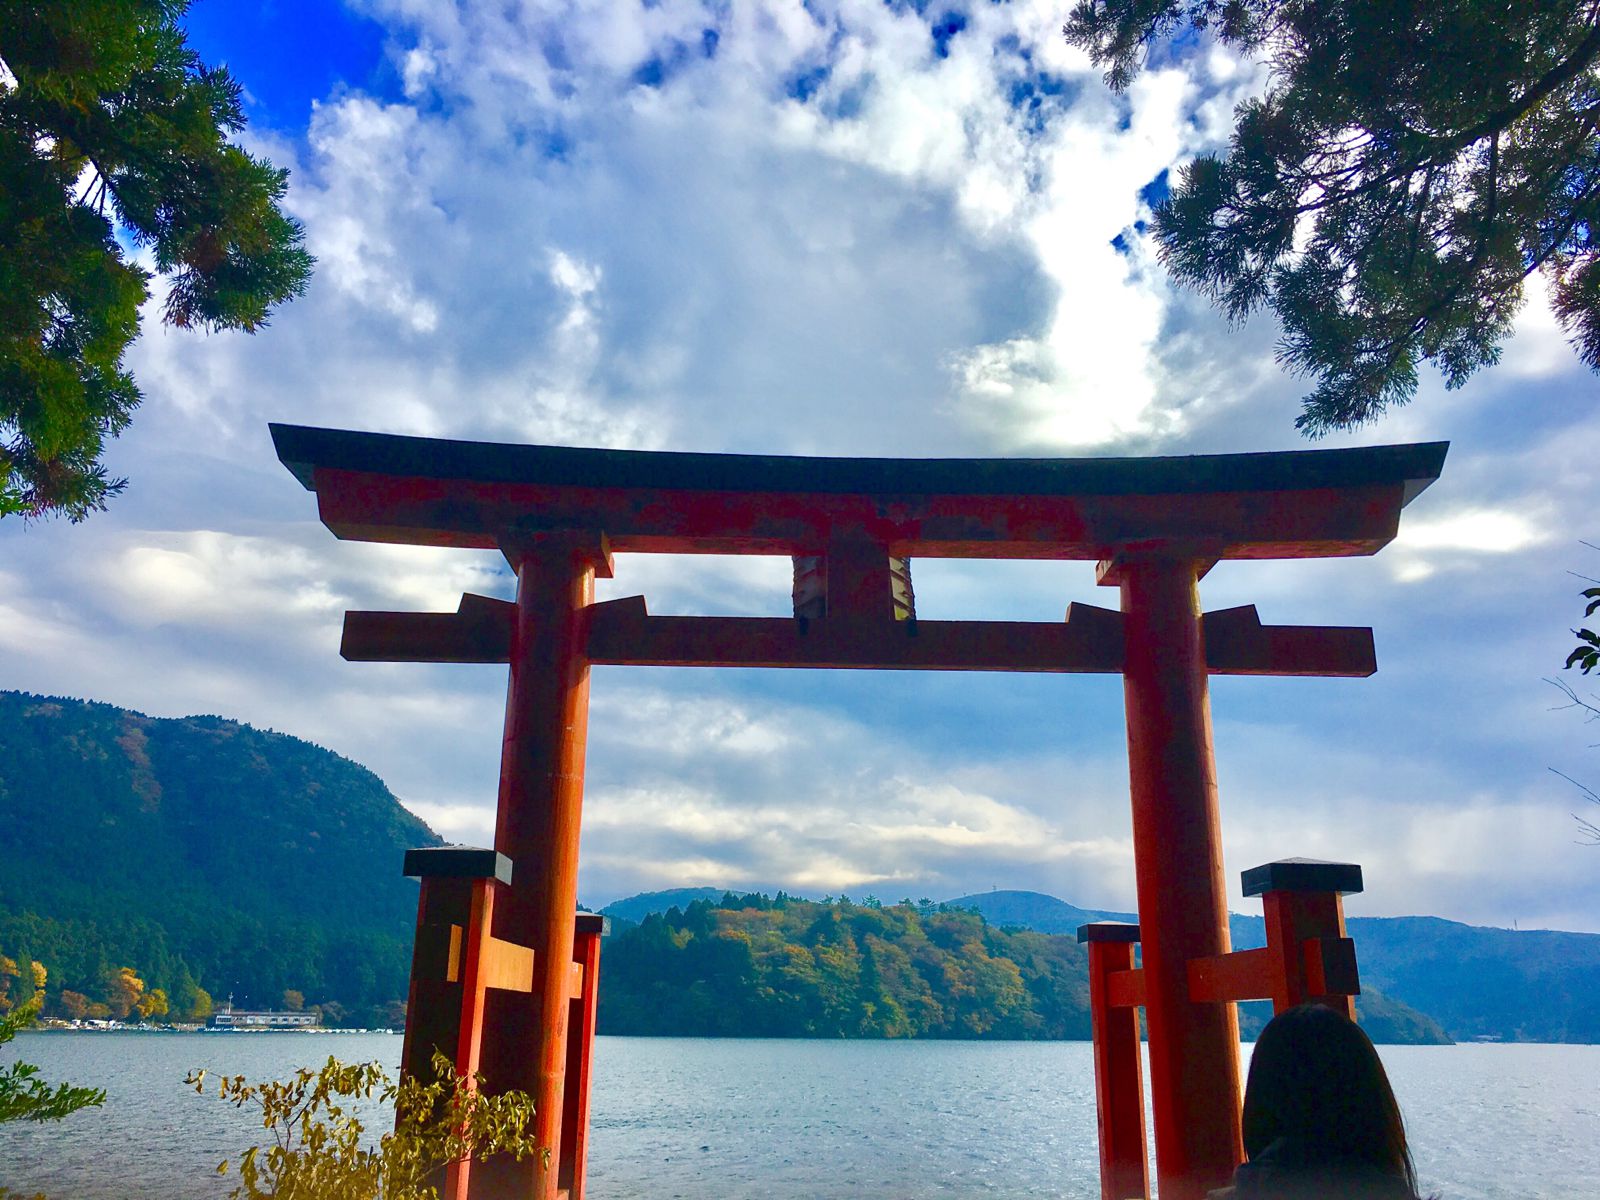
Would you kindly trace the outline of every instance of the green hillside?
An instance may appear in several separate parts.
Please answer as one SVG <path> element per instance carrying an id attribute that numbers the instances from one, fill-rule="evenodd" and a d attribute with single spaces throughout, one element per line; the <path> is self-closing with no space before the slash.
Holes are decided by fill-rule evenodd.
<path id="1" fill-rule="evenodd" d="M 1030 932 L 1003 932 L 974 913 L 929 907 L 807 901 L 780 896 L 725 896 L 715 907 L 705 899 L 652 916 L 610 938 L 602 951 L 599 1027 L 602 1033 L 683 1036 L 1078 1039 L 1090 1037 L 1086 961 L 1082 948 L 1071 939 Z"/>
<path id="2" fill-rule="evenodd" d="M 1600 935 L 1546 930 L 1513 930 L 1468 925 L 1435 917 L 1350 918 L 1346 925 L 1356 943 L 1363 983 L 1432 1015 L 1457 1041 L 1484 1038 L 1511 1041 L 1600 1043 L 1600 1012 L 1592 1001 L 1600 987 Z M 1235 914 L 1231 920 L 1234 942 L 1242 949 L 1265 944 L 1263 918 Z"/>
<path id="3" fill-rule="evenodd" d="M 605 905 L 600 912 L 617 923 L 637 924 L 653 913 L 663 913 L 674 907 L 686 908 L 696 900 L 717 901 L 724 895 L 724 890 L 708 887 L 688 887 L 641 893 Z"/>
<path id="4" fill-rule="evenodd" d="M 403 850 L 440 841 L 366 768 L 308 742 L 216 717 L 156 719 L 102 704 L 0 691 L 0 1007 L 4 1007 L 9 963 L 44 962 L 52 1010 L 118 1002 L 120 967 L 166 993 L 178 1018 L 232 994 L 240 1004 L 277 1005 L 289 989 L 351 1024 L 394 1024 L 405 992 L 416 890 L 399 872 Z M 1071 934 L 1086 920 L 1127 918 L 1028 892 L 986 892 L 938 906 L 740 900 L 731 911 L 720 892 L 690 888 L 634 896 L 607 906 L 619 924 L 605 951 L 604 1021 L 613 1032 L 786 1034 L 816 1036 L 1084 1036 L 1083 957 Z M 1366 990 L 1359 1004 L 1370 1032 L 1384 1040 L 1425 1041 L 1442 1037 L 1431 1016 L 1456 1038 L 1600 1041 L 1600 1012 L 1587 1001 L 1600 988 L 1600 935 L 1480 929 L 1433 918 L 1352 919 Z M 1260 917 L 1232 917 L 1236 946 L 1260 945 Z"/>
<path id="5" fill-rule="evenodd" d="M 1025 929 L 978 912 L 970 897 L 940 905 L 884 905 L 725 893 L 716 903 L 697 894 L 685 908 L 661 906 L 668 893 L 648 893 L 607 907 L 643 916 L 642 923 L 619 929 L 603 948 L 600 1030 L 605 1033 L 681 1036 L 902 1037 L 1039 1039 L 1088 1038 L 1087 956 L 1074 935 Z M 1358 1000 L 1358 1017 L 1378 1043 L 1443 1044 L 1450 1040 L 1434 1019 L 1369 987 Z M 1034 902 L 1057 919 L 1067 909 L 1086 920 L 1115 918 L 1034 893 L 987 893 L 1012 915 Z M 1241 1031 L 1249 1038 L 1271 1017 L 1269 1004 L 1240 1006 Z"/>
<path id="6" fill-rule="evenodd" d="M 157 720 L 108 705 L 0 691 L 0 953 L 20 962 L 37 958 L 49 969 L 52 1004 L 64 988 L 103 1002 L 115 969 L 130 965 L 149 988 L 163 988 L 179 1016 L 202 988 L 219 1002 L 232 992 L 240 1003 L 277 1005 L 288 988 L 301 992 L 308 1003 L 334 1002 L 361 1023 L 382 1023 L 387 1003 L 405 997 L 416 888 L 399 873 L 403 850 L 440 841 L 422 822 L 404 810 L 379 779 L 360 765 L 302 740 L 212 716 Z"/>
<path id="7" fill-rule="evenodd" d="M 1472 926 L 1433 917 L 1357 918 L 1349 922 L 1361 958 L 1363 975 L 1379 988 L 1433 1014 L 1459 1041 L 1484 1037 L 1512 1041 L 1600 1043 L 1600 935 L 1544 930 L 1511 930 Z"/>
<path id="8" fill-rule="evenodd" d="M 1401 1040 L 1411 1040 L 1415 1015 L 1427 1014 L 1455 1040 L 1487 1038 L 1509 1041 L 1600 1043 L 1600 1012 L 1591 999 L 1600 992 L 1600 934 L 1479 927 L 1433 917 L 1357 918 L 1346 922 L 1356 944 L 1364 994 L 1359 1004 L 1371 1021 L 1381 1005 L 1387 1010 Z M 1001 892 L 972 894 L 947 903 L 975 909 L 996 923 L 1064 933 L 1089 920 L 1137 920 L 1133 914 L 1080 909 L 1041 892 Z M 1236 950 L 1265 945 L 1264 921 L 1259 915 L 1230 914 L 1230 934 Z M 1255 1018 L 1241 1013 L 1245 1025 Z"/>

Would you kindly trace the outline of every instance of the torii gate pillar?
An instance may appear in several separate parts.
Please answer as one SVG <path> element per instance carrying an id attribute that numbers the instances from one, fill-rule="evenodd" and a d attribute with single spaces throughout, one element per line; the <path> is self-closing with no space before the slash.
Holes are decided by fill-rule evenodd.
<path id="1" fill-rule="evenodd" d="M 568 1043 L 581 809 L 588 719 L 589 663 L 585 649 L 584 610 L 592 604 L 596 574 L 610 578 L 611 566 L 602 538 L 558 533 L 502 545 L 518 579 L 494 849 L 511 859 L 518 888 L 509 889 L 493 913 L 495 936 L 533 949 L 534 977 L 530 992 L 491 991 L 487 996 L 481 1062 L 490 1091 L 525 1090 L 535 1101 L 533 1133 L 539 1151 L 519 1162 L 501 1156 L 474 1167 L 473 1196 L 546 1198 L 556 1195 Z"/>
<path id="2" fill-rule="evenodd" d="M 1100 582 L 1120 585 L 1125 641 L 1124 680 L 1135 866 L 1142 951 L 1158 1187 L 1163 1200 L 1202 1200 L 1210 1189 L 1225 1186 L 1242 1156 L 1237 1014 L 1234 1005 L 1197 1003 L 1190 999 L 1188 960 L 1228 953 L 1230 947 L 1205 651 L 1197 582 L 1211 561 L 1177 555 L 1128 558 L 1100 564 Z"/>

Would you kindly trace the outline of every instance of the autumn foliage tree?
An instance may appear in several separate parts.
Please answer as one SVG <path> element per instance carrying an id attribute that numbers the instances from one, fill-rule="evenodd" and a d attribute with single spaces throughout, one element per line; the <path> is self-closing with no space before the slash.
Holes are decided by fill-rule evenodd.
<path id="1" fill-rule="evenodd" d="M 230 1194 L 236 1200 L 430 1200 L 437 1197 L 440 1172 L 445 1165 L 463 1158 L 503 1154 L 520 1159 L 538 1151 L 530 1128 L 534 1105 L 525 1092 L 510 1091 L 491 1096 L 481 1091 L 478 1079 L 457 1075 L 448 1059 L 435 1053 L 432 1082 L 411 1077 L 395 1084 L 378 1063 L 346 1064 L 331 1058 L 320 1068 L 299 1070 L 290 1080 L 248 1083 L 242 1075 L 217 1079 L 217 1096 L 239 1108 L 255 1110 L 272 1140 L 220 1165 L 219 1173 L 234 1173 L 241 1182 Z M 370 1100 L 393 1106 L 397 1116 L 394 1129 L 373 1139 L 354 1109 Z M 186 1080 L 199 1094 L 208 1090 L 207 1073 L 199 1070 Z"/>
<path id="2" fill-rule="evenodd" d="M 190 0 L 0 0 L 0 516 L 62 514 L 79 521 L 123 488 L 125 481 L 109 478 L 101 460 L 107 440 L 124 430 L 142 397 L 122 358 L 140 328 L 140 308 L 149 297 L 152 273 L 124 251 L 124 242 L 146 255 L 166 287 L 162 320 L 171 326 L 253 331 L 265 324 L 274 306 L 303 292 L 312 266 L 300 226 L 279 208 L 287 174 L 228 140 L 244 128 L 240 86 L 225 69 L 206 66 L 189 47 L 178 24 Z"/>
<path id="3" fill-rule="evenodd" d="M 21 974 L 17 961 L 0 953 L 0 1015 L 9 1012 L 15 1007 L 17 1000 L 12 994 L 12 986 Z"/>
<path id="4" fill-rule="evenodd" d="M 1584 363 L 1600 370 L 1600 7 L 1586 0 L 1078 0 L 1065 27 L 1066 39 L 1088 52 L 1114 90 L 1128 87 L 1153 49 L 1204 33 L 1263 61 L 1270 71 L 1266 94 L 1241 104 L 1227 152 L 1201 155 L 1185 167 L 1155 214 L 1155 240 L 1166 267 L 1238 320 L 1265 306 L 1281 321 L 1280 360 L 1316 383 L 1296 424 L 1311 436 L 1362 424 L 1415 394 L 1421 364 L 1432 363 L 1452 389 L 1498 358 L 1532 274 L 1542 274 L 1557 318 Z"/>
<path id="5" fill-rule="evenodd" d="M 106 1003 L 112 1015 L 118 1019 L 124 1019 L 141 1005 L 145 991 L 145 984 L 132 967 L 123 966 L 108 973 L 106 983 Z"/>
<path id="6" fill-rule="evenodd" d="M 168 998 L 164 990 L 159 988 L 153 988 L 143 994 L 135 1006 L 141 1020 L 147 1021 L 168 1015 L 170 1010 Z"/>
<path id="7" fill-rule="evenodd" d="M 178 1013 L 180 1019 L 192 1022 L 205 1022 L 213 1013 L 213 999 L 206 990 L 191 982 L 188 986 L 177 993 L 179 1002 Z"/>

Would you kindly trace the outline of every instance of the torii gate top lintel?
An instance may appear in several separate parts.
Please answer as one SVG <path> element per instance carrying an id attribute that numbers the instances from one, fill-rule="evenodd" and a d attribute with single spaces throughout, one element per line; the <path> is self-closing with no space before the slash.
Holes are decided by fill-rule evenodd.
<path id="1" fill-rule="evenodd" d="M 1134 545 L 1165 542 L 1200 546 L 1209 557 L 1258 559 L 1372 554 L 1394 537 L 1401 509 L 1440 474 L 1448 443 L 1154 458 L 884 459 L 684 453 L 469 442 L 275 424 L 270 427 L 279 458 L 318 499 L 322 521 L 340 538 L 494 549 L 509 532 L 565 529 L 602 532 L 618 552 L 820 554 L 839 528 L 860 531 L 902 557 L 1103 559 Z"/>

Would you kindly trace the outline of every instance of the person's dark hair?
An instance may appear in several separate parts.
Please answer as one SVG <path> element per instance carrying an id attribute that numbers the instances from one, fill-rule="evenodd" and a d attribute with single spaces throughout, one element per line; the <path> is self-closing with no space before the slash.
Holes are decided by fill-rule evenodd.
<path id="1" fill-rule="evenodd" d="M 1415 1171 L 1407 1144 L 1402 1117 L 1379 1056 L 1365 1033 L 1343 1014 L 1323 1005 L 1305 1004 L 1276 1015 L 1263 1029 L 1252 1052 L 1242 1115 L 1244 1150 L 1252 1161 L 1277 1140 L 1287 1138 L 1327 1154 L 1329 1159 L 1354 1159 L 1403 1182 L 1412 1196 L 1417 1194 Z"/>

